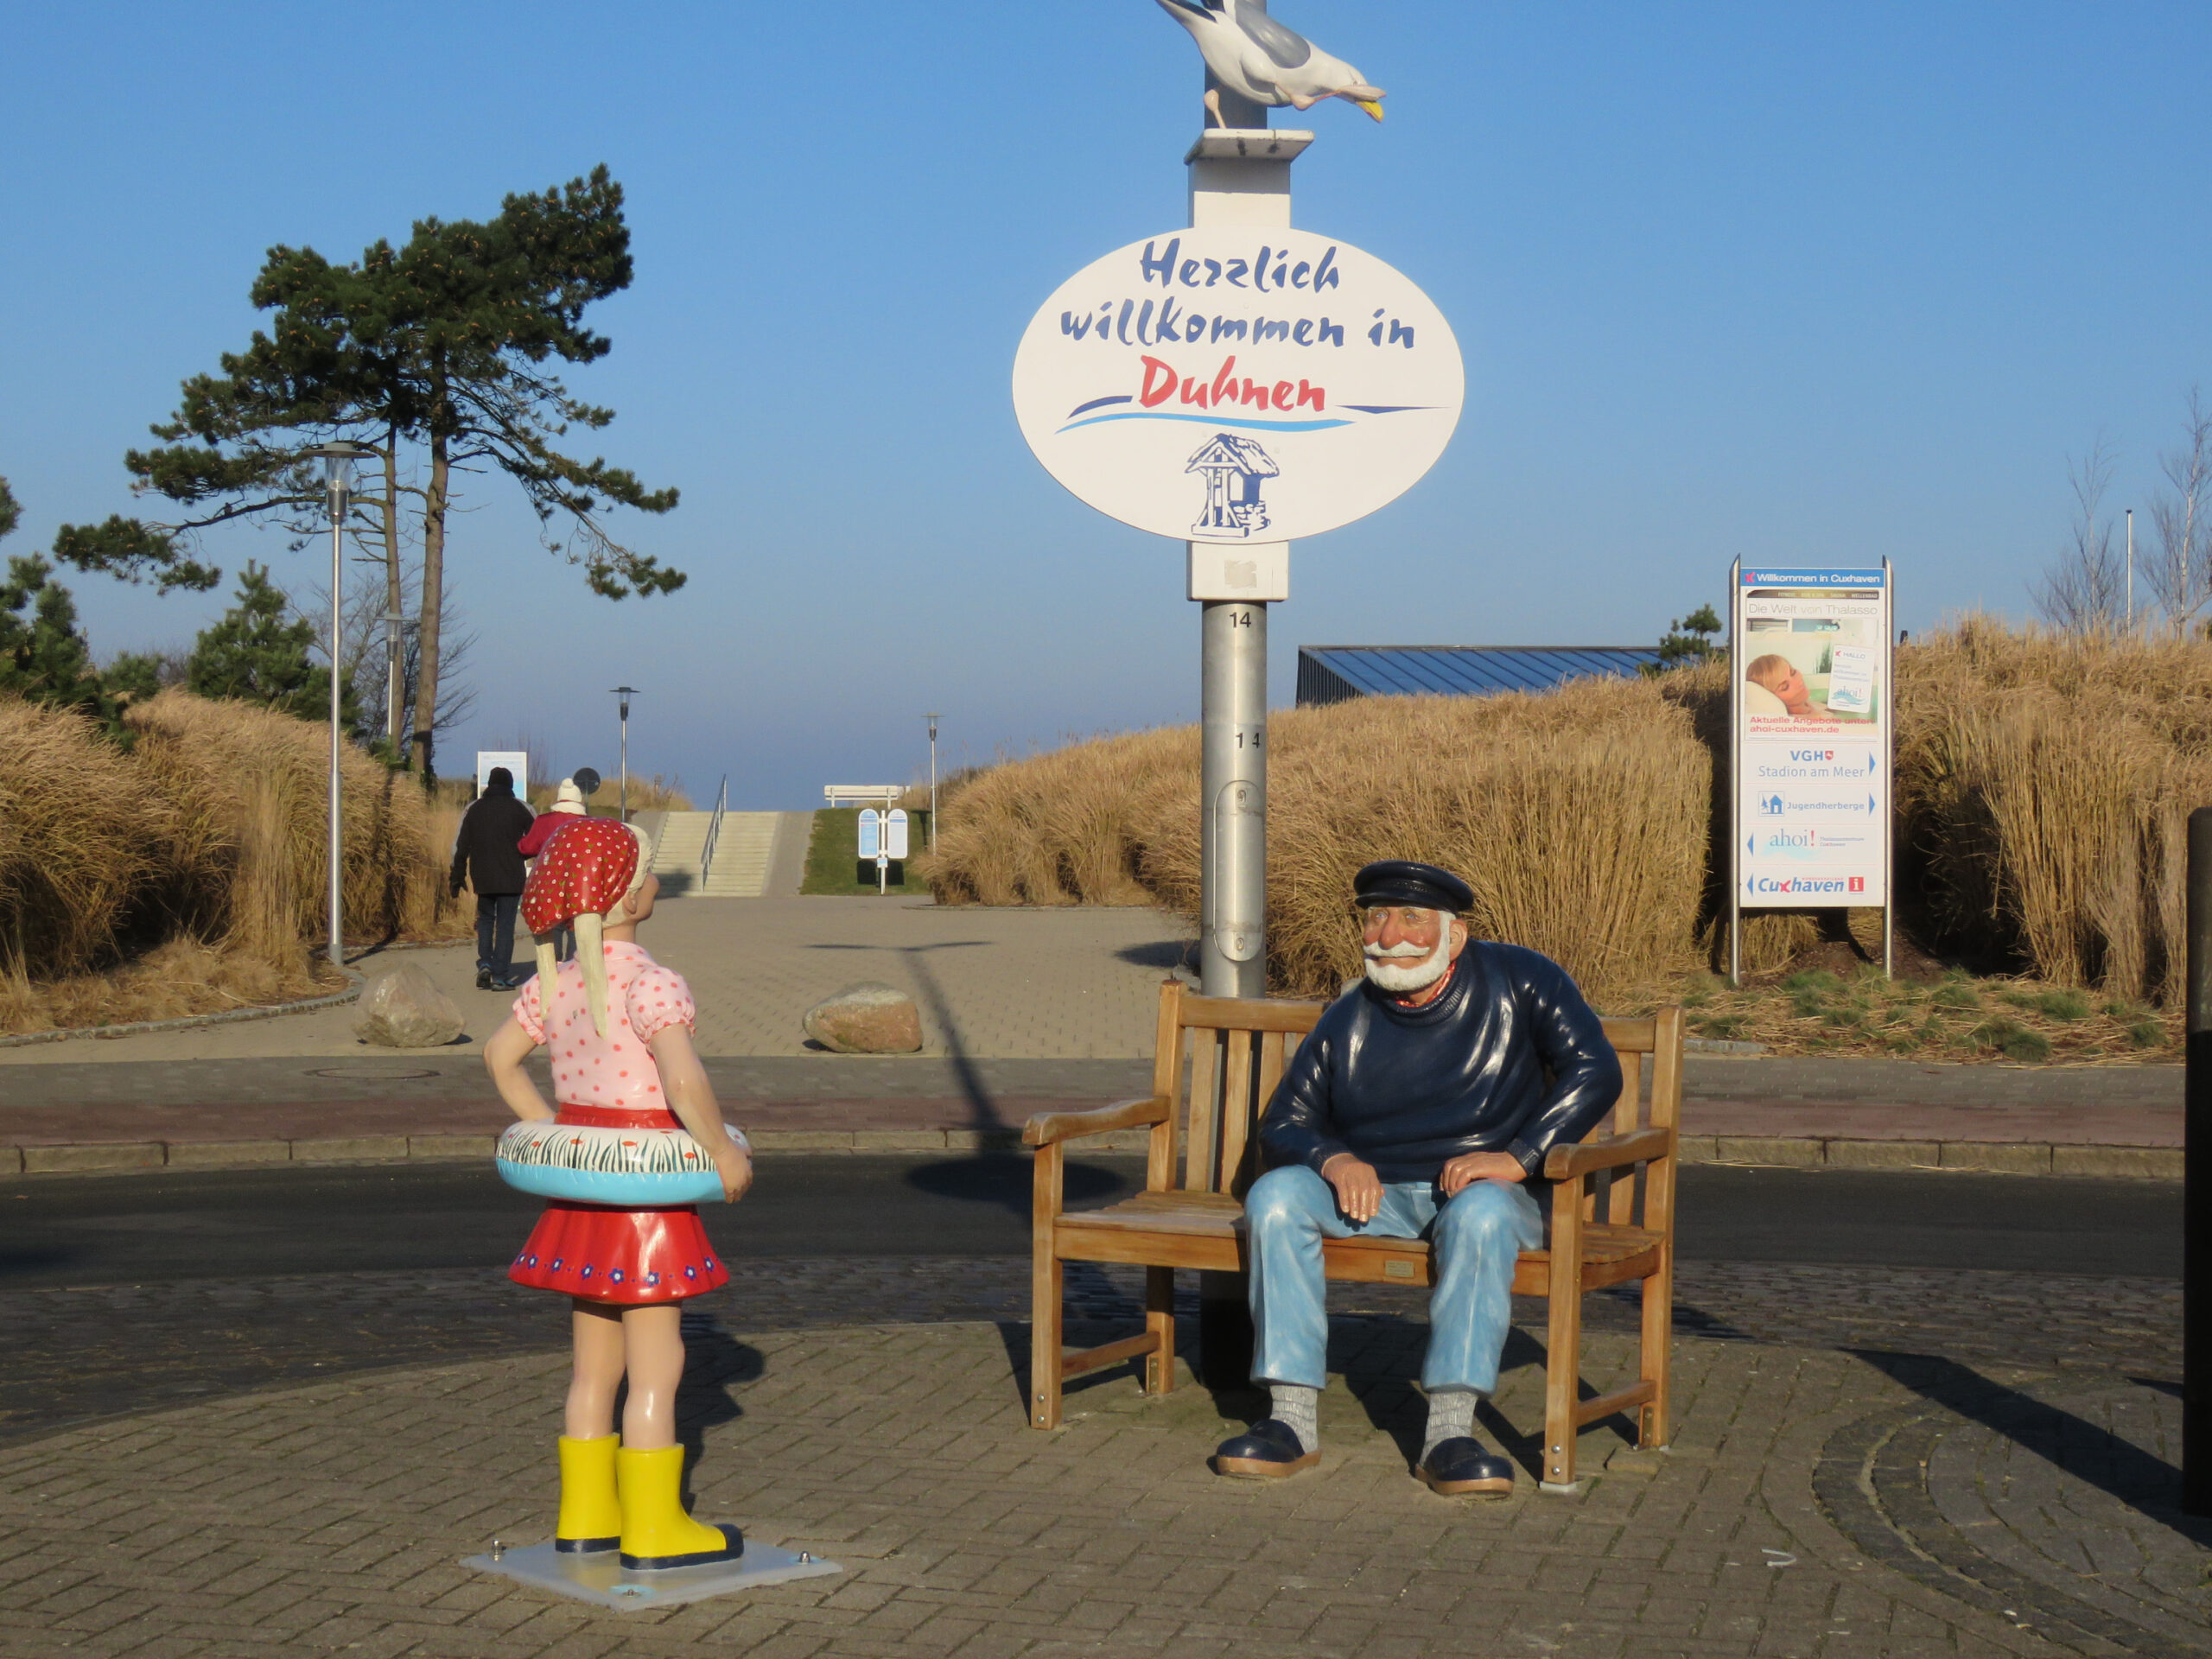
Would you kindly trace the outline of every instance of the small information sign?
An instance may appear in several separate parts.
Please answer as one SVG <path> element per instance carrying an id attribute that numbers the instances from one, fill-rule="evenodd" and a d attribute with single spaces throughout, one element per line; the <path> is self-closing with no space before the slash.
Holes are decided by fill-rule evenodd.
<path id="1" fill-rule="evenodd" d="M 518 798 L 523 797 L 526 792 L 528 772 L 527 752 L 479 751 L 477 756 L 477 793 L 480 798 L 487 785 L 491 771 L 498 767 L 505 767 L 510 772 Z"/>

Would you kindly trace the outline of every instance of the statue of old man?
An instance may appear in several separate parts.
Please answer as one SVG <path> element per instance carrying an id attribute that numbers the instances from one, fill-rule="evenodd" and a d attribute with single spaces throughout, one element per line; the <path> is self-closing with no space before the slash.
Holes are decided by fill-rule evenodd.
<path id="1" fill-rule="evenodd" d="M 1552 1146 L 1578 1142 L 1617 1101 L 1623 1073 L 1598 1017 L 1562 968 L 1532 949 L 1471 939 L 1462 915 L 1474 906 L 1471 888 L 1447 871 L 1425 863 L 1390 860 L 1366 865 L 1354 879 L 1356 905 L 1363 921 L 1365 976 L 1325 1012 L 1286 1072 L 1262 1118 L 1260 1138 L 1270 1168 L 1249 1189 L 1249 1294 L 1255 1337 L 1253 1380 L 1271 1389 L 1271 1414 L 1218 1447 L 1214 1466 L 1222 1475 L 1281 1478 L 1319 1461 L 1318 1398 L 1325 1380 L 1326 1313 L 1322 1240 L 1358 1236 L 1427 1239 L 1434 1252 L 1430 1334 L 1421 1378 L 1429 1414 L 1416 1477 L 1444 1495 L 1510 1493 L 1514 1466 L 1473 1436 L 1475 1406 L 1497 1386 L 1517 1254 L 1541 1243 L 1543 1220 L 1531 1188 Z"/>

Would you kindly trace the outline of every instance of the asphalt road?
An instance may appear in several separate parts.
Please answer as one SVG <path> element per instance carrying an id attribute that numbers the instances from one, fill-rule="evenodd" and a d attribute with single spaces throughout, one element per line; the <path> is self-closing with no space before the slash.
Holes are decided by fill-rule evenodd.
<path id="1" fill-rule="evenodd" d="M 488 1267 L 505 1262 L 527 1234 L 540 1203 L 501 1185 L 487 1163 L 35 1178 L 0 1184 L 0 1290 L 147 1284 L 291 1274 Z M 1998 1269 L 2078 1274 L 2179 1277 L 2182 1195 L 2177 1184 L 1957 1175 L 1692 1167 L 1683 1169 L 1677 1244 L 1686 1260 Z M 756 1191 L 736 1207 L 707 1206 L 708 1226 L 728 1258 L 1024 1255 L 1028 1249 L 1029 1163 L 1019 1154 L 946 1160 L 867 1156 L 782 1157 L 763 1162 Z M 1071 1164 L 1066 1189 L 1074 1207 L 1109 1203 L 1141 1183 L 1141 1162 L 1133 1158 Z"/>

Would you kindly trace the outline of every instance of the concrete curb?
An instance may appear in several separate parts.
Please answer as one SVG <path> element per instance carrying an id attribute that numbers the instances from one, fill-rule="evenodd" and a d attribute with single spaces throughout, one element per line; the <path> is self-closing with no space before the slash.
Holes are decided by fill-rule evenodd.
<path id="1" fill-rule="evenodd" d="M 79 1039 L 108 1039 L 145 1034 L 174 1032 L 309 1013 L 352 1002 L 363 994 L 366 976 L 354 969 L 340 967 L 338 970 L 352 982 L 346 990 L 284 1004 L 259 1006 L 162 1020 L 82 1027 L 59 1028 L 48 1031 L 0 1036 L 0 1048 Z"/>
<path id="2" fill-rule="evenodd" d="M 1760 1167 L 1992 1173 L 2026 1175 L 2180 1180 L 2184 1154 L 2177 1147 L 1690 1135 L 1681 1141 L 1681 1162 Z M 270 1166 L 491 1160 L 496 1135 L 449 1133 L 205 1141 L 143 1141 L 0 1147 L 0 1175 L 181 1169 L 233 1169 Z M 761 1131 L 750 1137 L 763 1154 L 973 1154 L 1022 1151 L 1018 1130 Z M 1147 1147 L 1147 1132 L 1134 1129 L 1075 1142 L 1079 1153 L 1139 1153 Z"/>
<path id="3" fill-rule="evenodd" d="M 235 1169 L 280 1164 L 324 1165 L 352 1163 L 493 1159 L 497 1135 L 448 1133 L 219 1141 L 115 1142 L 0 1146 L 0 1176 L 178 1168 Z M 761 1131 L 749 1135 L 755 1150 L 765 1153 L 970 1153 L 1020 1149 L 1020 1130 L 857 1131 Z M 1141 1130 L 1096 1137 L 1084 1143 L 1089 1151 L 1143 1151 L 1147 1135 Z"/>
<path id="4" fill-rule="evenodd" d="M 2175 1180 L 2183 1179 L 2184 1154 L 2181 1147 L 2077 1145 L 2062 1143 L 1855 1140 L 1850 1139 L 1683 1135 L 1678 1145 L 1682 1163 L 1771 1167 L 1943 1171 Z"/>

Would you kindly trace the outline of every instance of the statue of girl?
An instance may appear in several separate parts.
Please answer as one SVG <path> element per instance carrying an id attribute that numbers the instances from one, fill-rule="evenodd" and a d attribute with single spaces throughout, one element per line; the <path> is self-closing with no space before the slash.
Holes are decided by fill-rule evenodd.
<path id="1" fill-rule="evenodd" d="M 652 1134 L 718 1179 L 723 1198 L 737 1200 L 753 1179 L 748 1148 L 724 1126 L 692 1039 L 696 1006 L 683 976 L 657 963 L 637 943 L 638 926 L 652 916 L 658 887 L 645 835 L 612 819 L 582 817 L 565 825 L 536 861 L 521 906 L 537 944 L 538 970 L 485 1050 L 487 1067 L 505 1102 L 524 1123 L 556 1123 L 580 1133 L 543 1140 L 579 1148 Z M 692 1204 L 624 1205 L 553 1197 L 508 1272 L 514 1281 L 570 1297 L 575 1361 L 558 1452 L 562 1486 L 555 1547 L 578 1554 L 618 1549 L 624 1568 L 653 1570 L 736 1560 L 744 1549 L 738 1528 L 696 1522 L 681 1503 L 683 1449 L 677 1443 L 676 1400 L 685 1359 L 678 1319 L 683 1301 L 727 1283 L 728 1275 Z M 549 1047 L 557 1112 L 540 1096 L 524 1064 L 537 1046 Z M 556 964 L 553 938 L 573 922 L 577 959 Z M 626 1374 L 629 1387 L 619 1435 L 613 1414 L 617 1389 Z M 683 1129 L 696 1147 L 653 1133 Z"/>

